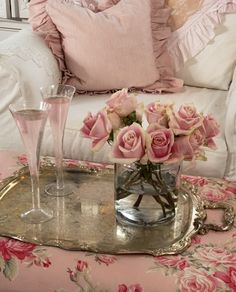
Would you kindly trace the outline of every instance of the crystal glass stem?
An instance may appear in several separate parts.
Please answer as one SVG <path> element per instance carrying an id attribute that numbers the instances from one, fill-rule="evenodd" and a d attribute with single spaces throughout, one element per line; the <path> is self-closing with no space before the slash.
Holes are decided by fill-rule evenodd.
<path id="1" fill-rule="evenodd" d="M 53 217 L 52 211 L 46 208 L 42 209 L 40 199 L 39 176 L 40 151 L 44 129 L 48 115 L 49 110 L 50 106 L 44 102 L 19 102 L 8 106 L 15 120 L 25 146 L 28 160 L 31 181 L 32 205 L 31 209 L 21 214 L 21 218 L 28 223 L 38 224 L 47 221 Z"/>
<path id="2" fill-rule="evenodd" d="M 46 186 L 45 190 L 47 194 L 55 196 L 65 196 L 71 194 L 73 191 L 73 186 L 67 182 L 67 183 L 64 182 L 63 165 L 63 151 L 64 131 L 70 103 L 75 91 L 75 87 L 68 85 L 59 84 L 57 85 L 52 85 L 45 87 L 40 88 L 41 94 L 44 101 L 51 105 L 49 116 L 50 125 L 52 130 L 53 142 L 54 148 L 56 179 L 56 183 L 52 183 Z"/>

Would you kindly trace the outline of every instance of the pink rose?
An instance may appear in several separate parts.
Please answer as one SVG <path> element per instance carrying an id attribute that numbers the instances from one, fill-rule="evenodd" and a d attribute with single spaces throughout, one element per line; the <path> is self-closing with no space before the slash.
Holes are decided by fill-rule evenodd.
<path id="1" fill-rule="evenodd" d="M 193 176 L 183 175 L 182 178 L 187 181 L 193 184 L 193 185 L 202 186 L 206 185 L 208 184 L 208 180 L 205 178 L 199 176 L 197 177 L 198 176 Z"/>
<path id="2" fill-rule="evenodd" d="M 120 284 L 118 290 L 118 292 L 141 292 L 143 291 L 142 287 L 138 284 L 135 284 L 128 286 L 124 284 Z"/>
<path id="3" fill-rule="evenodd" d="M 200 128 L 195 129 L 192 133 L 189 138 L 189 141 L 191 145 L 194 152 L 196 153 L 199 149 L 200 146 L 203 146 L 204 143 L 206 138 L 206 134 L 203 127 L 198 127 Z"/>
<path id="4" fill-rule="evenodd" d="M 211 266 L 215 268 L 216 267 L 220 265 L 227 266 L 236 266 L 236 257 L 234 254 L 227 250 L 223 248 L 217 247 L 206 247 L 198 249 L 194 254 L 194 257 L 199 261 L 206 266 Z"/>
<path id="5" fill-rule="evenodd" d="M 135 123 L 132 124 L 132 125 L 124 127 L 119 131 L 115 140 L 113 144 L 112 151 L 112 158 L 111 158 L 114 162 L 123 163 L 131 163 L 141 159 L 144 156 L 145 152 L 145 133 L 143 129 L 139 124 Z"/>
<path id="6" fill-rule="evenodd" d="M 159 125 L 167 128 L 168 126 L 168 118 L 166 110 L 168 107 L 170 111 L 172 106 L 171 104 L 162 104 L 159 102 L 153 102 L 149 104 L 148 104 L 145 111 L 147 120 L 149 124 L 153 123 L 157 123 Z"/>
<path id="7" fill-rule="evenodd" d="M 220 281 L 216 278 L 209 274 L 204 270 L 200 268 L 196 269 L 198 268 L 189 267 L 178 273 L 178 284 L 180 291 L 185 292 L 196 292 L 194 291 L 203 292 L 214 292 L 219 287 L 220 283 Z"/>
<path id="8" fill-rule="evenodd" d="M 210 186 L 205 186 L 201 191 L 201 198 L 212 201 L 217 202 L 226 200 L 233 196 L 231 192 L 221 188 L 217 188 L 214 186 L 212 186 L 208 185 Z"/>
<path id="9" fill-rule="evenodd" d="M 117 259 L 117 258 L 113 256 L 103 255 L 97 255 L 95 258 L 96 261 L 100 264 L 104 263 L 106 266 L 110 266 L 109 265 L 114 263 Z"/>
<path id="10" fill-rule="evenodd" d="M 113 112 L 117 113 L 120 117 L 125 117 L 129 115 L 131 113 L 136 110 L 137 106 L 137 100 L 134 94 L 128 94 L 128 90 L 127 89 L 123 89 L 119 91 L 118 91 L 112 95 L 108 101 L 106 103 L 108 107 L 108 112 Z"/>
<path id="11" fill-rule="evenodd" d="M 214 275 L 216 277 L 220 279 L 224 282 L 233 290 L 230 291 L 236 291 L 236 268 L 234 267 L 229 267 L 227 273 L 219 271 L 215 272 Z"/>
<path id="12" fill-rule="evenodd" d="M 194 157 L 194 152 L 189 140 L 189 136 L 180 136 L 175 139 L 172 149 L 172 153 L 173 155 L 172 159 L 187 160 L 192 160 Z"/>
<path id="13" fill-rule="evenodd" d="M 206 146 L 212 149 L 216 149 L 216 146 L 212 138 L 219 134 L 220 130 L 220 127 L 216 120 L 214 119 L 212 115 L 208 115 L 204 118 L 203 123 L 203 125 L 205 129 L 206 135 Z"/>
<path id="14" fill-rule="evenodd" d="M 150 124 L 147 129 L 147 156 L 148 158 L 151 162 L 160 163 L 164 162 L 168 160 L 172 153 L 171 150 L 174 143 L 174 135 L 171 129 L 161 128 L 156 124 Z"/>
<path id="15" fill-rule="evenodd" d="M 189 263 L 186 260 L 186 259 L 180 256 L 159 256 L 161 257 L 156 257 L 156 260 L 161 264 L 169 268 L 175 268 L 179 270 L 183 270 L 187 267 L 189 267 Z"/>
<path id="16" fill-rule="evenodd" d="M 88 267 L 88 263 L 82 260 L 78 260 L 77 263 L 76 269 L 80 272 L 81 272 L 85 271 Z"/>
<path id="17" fill-rule="evenodd" d="M 122 121 L 119 115 L 115 112 L 111 112 L 107 114 L 109 120 L 110 120 L 112 127 L 113 130 L 115 130 L 119 129 L 122 125 Z"/>
<path id="18" fill-rule="evenodd" d="M 35 248 L 35 244 L 26 243 L 17 241 L 18 240 L 10 239 L 5 239 L 0 241 L 0 254 L 2 254 L 3 259 L 6 260 L 6 261 L 11 259 L 13 255 L 14 256 L 16 257 L 20 260 L 24 260 L 24 259 L 29 257 L 33 257 L 32 252 Z"/>
<path id="19" fill-rule="evenodd" d="M 93 116 L 90 112 L 86 117 L 83 122 L 84 124 L 82 128 L 80 130 L 81 135 L 84 137 L 92 139 L 92 148 L 94 151 L 98 151 L 104 145 L 107 140 L 112 129 L 112 126 L 110 121 L 109 120 L 105 111 L 100 111 L 95 115 Z"/>
<path id="20" fill-rule="evenodd" d="M 203 116 L 197 113 L 196 109 L 193 105 L 189 104 L 187 105 L 182 105 L 178 111 L 177 113 L 173 112 L 171 109 L 167 108 L 167 113 L 169 117 L 169 127 L 173 130 L 175 135 L 188 135 L 195 129 L 201 126 L 203 122 Z"/>

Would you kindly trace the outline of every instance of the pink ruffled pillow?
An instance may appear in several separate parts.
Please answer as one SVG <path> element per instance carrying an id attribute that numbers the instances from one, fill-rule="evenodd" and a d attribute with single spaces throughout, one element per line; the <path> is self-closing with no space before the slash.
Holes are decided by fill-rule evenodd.
<path id="1" fill-rule="evenodd" d="M 30 21 L 34 29 L 41 33 L 57 58 L 61 69 L 67 82 L 76 86 L 79 91 L 104 91 L 126 87 L 158 92 L 165 91 L 174 92 L 182 88 L 182 81 L 174 77 L 174 70 L 166 48 L 166 44 L 171 32 L 167 24 L 170 12 L 164 5 L 165 0 L 106 0 L 97 2 L 93 0 L 66 1 L 56 0 L 43 1 L 31 0 L 30 5 Z M 40 5 L 42 13 L 36 12 L 36 5 Z"/>

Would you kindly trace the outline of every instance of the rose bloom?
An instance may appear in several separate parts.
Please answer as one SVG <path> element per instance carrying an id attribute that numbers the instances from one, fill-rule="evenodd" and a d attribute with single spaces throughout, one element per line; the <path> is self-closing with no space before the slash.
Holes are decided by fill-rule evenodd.
<path id="1" fill-rule="evenodd" d="M 92 148 L 95 152 L 96 151 L 100 150 L 107 140 L 112 129 L 112 126 L 110 121 L 109 120 L 105 111 L 100 111 L 95 115 L 94 116 L 89 112 L 88 114 L 84 120 L 83 122 L 83 126 L 80 130 L 81 135 L 84 137 L 92 139 Z"/>
<path id="2" fill-rule="evenodd" d="M 171 150 L 174 143 L 174 135 L 171 129 L 161 128 L 156 124 L 150 124 L 147 129 L 147 134 L 148 132 L 147 139 L 147 156 L 148 158 L 151 162 L 160 163 L 167 161 L 169 157 L 170 157 L 172 153 Z"/>
<path id="3" fill-rule="evenodd" d="M 167 113 L 169 117 L 169 128 L 170 128 L 174 131 L 175 135 L 189 135 L 195 129 L 201 126 L 203 122 L 203 116 L 197 113 L 196 108 L 191 104 L 185 104 L 187 105 L 182 105 L 178 111 L 176 113 L 168 108 L 167 109 Z"/>
<path id="4" fill-rule="evenodd" d="M 219 271 L 215 272 L 214 275 L 216 277 L 220 279 L 228 285 L 232 290 L 232 291 L 236 291 L 236 268 L 234 267 L 229 267 L 227 273 Z"/>
<path id="5" fill-rule="evenodd" d="M 144 156 L 145 152 L 145 133 L 143 129 L 139 124 L 135 123 L 132 124 L 132 125 L 124 127 L 119 131 L 115 140 L 113 144 L 112 151 L 112 155 L 111 159 L 115 162 L 120 163 L 131 163 L 139 160 Z"/>
<path id="6" fill-rule="evenodd" d="M 12 239 L 2 239 L 4 240 L 0 240 L 0 254 L 1 254 L 3 259 L 6 261 L 10 260 L 11 258 L 15 256 L 16 257 L 20 260 L 24 260 L 24 259 L 29 257 L 31 258 L 33 257 L 32 252 L 35 248 L 36 247 L 35 244 L 20 242 L 16 240 Z"/>
<path id="7" fill-rule="evenodd" d="M 142 287 L 138 284 L 135 284 L 128 286 L 124 284 L 120 284 L 118 290 L 118 292 L 141 292 L 143 291 Z"/>
<path id="8" fill-rule="evenodd" d="M 205 247 L 199 249 L 195 252 L 193 256 L 200 262 L 205 266 L 209 266 L 216 267 L 220 265 L 225 266 L 236 266 L 236 257 L 234 254 L 227 250 L 223 248 L 217 247 Z"/>
<path id="9" fill-rule="evenodd" d="M 145 110 L 146 117 L 149 124 L 153 123 L 157 123 L 159 125 L 167 128 L 168 126 L 168 118 L 166 110 L 167 108 L 171 108 L 173 106 L 170 104 L 163 104 L 159 102 L 153 102 L 149 104 L 148 104 Z"/>
<path id="10" fill-rule="evenodd" d="M 183 270 L 187 267 L 189 267 L 189 264 L 183 257 L 179 256 L 159 256 L 161 257 L 156 257 L 156 261 L 157 261 L 161 264 L 169 268 L 175 268 L 179 270 Z"/>
<path id="11" fill-rule="evenodd" d="M 109 265 L 114 263 L 117 259 L 117 258 L 113 256 L 103 255 L 97 255 L 95 259 L 99 264 L 100 264 L 104 263 L 106 266 L 110 266 Z"/>
<path id="12" fill-rule="evenodd" d="M 222 188 L 216 188 L 213 186 L 207 185 L 209 186 L 205 186 L 201 191 L 201 198 L 204 199 L 216 202 L 227 200 L 231 197 L 232 197 L 232 193 L 231 192 L 226 190 Z"/>
<path id="13" fill-rule="evenodd" d="M 208 115 L 204 118 L 203 123 L 203 125 L 205 129 L 206 135 L 206 143 L 205 141 L 206 146 L 212 149 L 216 149 L 216 146 L 212 138 L 219 134 L 220 130 L 220 126 L 219 125 L 212 115 Z"/>
<path id="14" fill-rule="evenodd" d="M 108 107 L 108 112 L 114 112 L 120 116 L 121 117 L 125 117 L 129 115 L 131 113 L 136 110 L 137 106 L 137 100 L 134 94 L 129 94 L 127 89 L 122 89 L 122 90 L 115 92 L 106 103 L 106 104 Z"/>
<path id="15" fill-rule="evenodd" d="M 196 269 L 198 268 L 189 267 L 177 274 L 178 276 L 178 285 L 181 292 L 197 292 L 195 291 L 202 292 L 215 292 L 218 287 L 219 287 L 220 283 L 220 281 L 216 278 L 209 274 L 204 270 L 200 268 Z"/>
<path id="16" fill-rule="evenodd" d="M 171 152 L 172 151 L 173 156 L 181 160 L 192 160 L 194 157 L 194 152 L 191 144 L 189 139 L 191 138 L 188 136 L 180 136 L 175 139 Z"/>
<path id="17" fill-rule="evenodd" d="M 81 272 L 85 271 L 88 267 L 88 263 L 87 262 L 82 260 L 78 260 L 77 263 L 76 269 L 80 272 Z"/>

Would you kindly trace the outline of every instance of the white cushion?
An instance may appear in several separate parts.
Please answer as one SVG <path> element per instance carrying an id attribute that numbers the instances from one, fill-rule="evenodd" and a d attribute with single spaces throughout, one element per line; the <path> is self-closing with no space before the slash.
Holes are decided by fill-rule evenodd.
<path id="1" fill-rule="evenodd" d="M 184 67 L 177 73 L 177 77 L 182 78 L 186 85 L 201 87 L 212 88 L 224 90 L 228 90 L 233 74 L 236 61 L 236 14 L 225 14 L 225 20 L 221 25 L 217 27 L 216 31 L 216 35 L 214 39 L 210 41 L 206 48 L 197 55 L 186 62 Z"/>
<path id="2" fill-rule="evenodd" d="M 16 34 L 0 43 L 0 118 L 0 149 L 13 149 L 24 152 L 25 150 L 14 121 L 8 109 L 10 103 L 19 100 L 36 100 L 41 99 L 40 91 L 39 90 L 40 86 L 45 86 L 59 82 L 61 75 L 59 71 L 57 63 L 49 49 L 41 38 L 30 30 L 27 29 Z"/>

